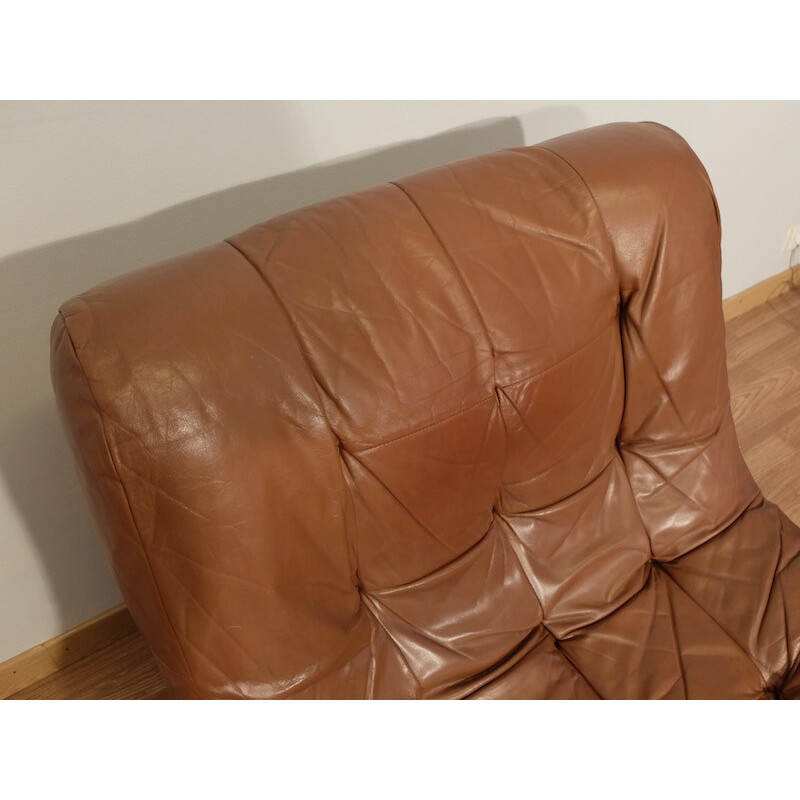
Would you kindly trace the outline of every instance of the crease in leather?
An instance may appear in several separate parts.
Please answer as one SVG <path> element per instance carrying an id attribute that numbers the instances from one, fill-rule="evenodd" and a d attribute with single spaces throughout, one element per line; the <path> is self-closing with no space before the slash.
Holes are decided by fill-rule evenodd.
<path id="1" fill-rule="evenodd" d="M 408 671 L 413 677 L 418 686 L 423 690 L 423 685 L 419 677 L 407 657 L 401 645 L 395 632 L 381 619 L 381 615 L 378 610 L 374 607 L 372 598 L 368 595 L 362 599 L 363 607 L 367 609 L 370 616 L 374 623 L 380 626 L 386 635 L 393 644 L 397 653 Z M 375 653 L 371 654 L 372 663 L 376 662 Z"/>
<path id="2" fill-rule="evenodd" d="M 475 680 L 479 680 L 479 685 L 469 685 L 469 690 L 464 694 L 456 694 L 461 699 L 469 699 L 480 691 L 502 682 L 505 676 L 518 664 L 534 654 L 549 642 L 553 643 L 554 652 L 558 654 L 567 672 L 583 680 L 594 694 L 596 699 L 602 699 L 598 692 L 558 646 L 558 641 L 542 622 L 536 627 L 542 629 L 542 636 L 535 638 L 536 629 L 511 652 L 506 659 L 501 660 L 496 666 L 476 676 Z M 452 689 L 458 690 L 460 684 Z"/>
<path id="3" fill-rule="evenodd" d="M 457 551 L 453 550 L 452 546 L 443 540 L 438 536 L 413 513 L 382 480 L 359 459 L 356 454 L 345 451 L 348 457 L 353 458 L 361 467 L 383 490 L 419 527 L 448 551 L 460 555 L 462 554 Z"/>
<path id="4" fill-rule="evenodd" d="M 757 672 L 761 679 L 760 684 L 761 692 L 766 690 L 765 683 L 770 676 L 764 674 L 763 668 L 753 657 L 733 636 L 730 632 L 701 605 L 698 602 L 692 595 L 688 593 L 666 569 L 660 568 L 657 562 L 654 562 L 654 568 L 660 569 L 660 574 L 664 575 L 678 591 L 679 591 L 701 612 L 710 620 L 714 623 L 717 627 L 737 649 L 742 653 Z"/>
<path id="5" fill-rule="evenodd" d="M 512 668 L 527 656 L 536 651 L 546 639 L 548 633 L 543 623 L 538 623 L 527 636 L 504 657 L 482 672 L 455 683 L 439 694 L 443 698 L 451 695 L 460 699 L 466 699 L 500 679 Z"/>
<path id="6" fill-rule="evenodd" d="M 646 356 L 658 381 L 661 385 L 664 391 L 664 395 L 669 402 L 677 418 L 683 427 L 686 434 L 690 437 L 691 435 L 689 427 L 678 409 L 678 405 L 676 404 L 671 390 L 665 381 L 655 363 L 650 352 L 645 344 L 637 323 L 631 314 L 627 314 L 622 318 L 624 327 L 632 329 L 637 333 L 636 343 L 641 349 Z M 623 358 L 625 358 L 626 349 L 623 344 Z M 651 413 L 656 413 L 659 409 L 653 409 Z"/>
<path id="7" fill-rule="evenodd" d="M 782 604 L 786 653 L 787 669 L 783 678 L 775 688 L 776 692 L 780 694 L 791 679 L 797 672 L 800 667 L 800 647 L 794 658 L 791 657 L 790 646 L 790 641 L 788 625 L 788 614 L 786 606 L 786 593 L 782 590 L 780 595 Z"/>
<path id="8" fill-rule="evenodd" d="M 675 620 L 675 614 L 672 599 L 666 590 L 665 595 L 669 611 L 668 616 L 673 639 L 674 652 L 678 666 L 680 682 L 682 686 L 684 699 L 688 699 L 688 689 L 686 681 L 686 669 L 684 665 L 682 654 L 682 650 Z"/>
<path id="9" fill-rule="evenodd" d="M 363 606 L 371 624 L 371 632 L 369 648 L 370 652 L 370 661 L 368 671 L 367 698 L 371 699 L 375 697 L 375 685 L 377 678 L 377 667 L 378 657 L 377 646 L 375 642 L 375 636 L 378 630 L 382 630 L 394 649 L 394 652 L 404 665 L 407 672 L 417 685 L 417 698 L 423 694 L 423 688 L 414 672 L 405 655 L 390 631 L 386 628 L 369 605 L 365 602 Z"/>
<path id="10" fill-rule="evenodd" d="M 325 661 L 318 661 L 304 672 L 287 679 L 264 682 L 240 681 L 233 684 L 223 681 L 218 690 L 224 696 L 231 693 L 243 698 L 248 698 L 255 694 L 273 699 L 288 699 L 331 676 L 344 666 L 352 662 L 368 645 L 362 645 L 353 651 L 353 641 L 350 637 L 363 623 L 362 618 L 367 615 L 367 624 L 371 624 L 367 610 L 364 606 L 357 618 L 352 630 L 347 631 L 347 635 L 341 638 L 339 645 Z"/>
<path id="11" fill-rule="evenodd" d="M 658 561 L 664 563 L 676 560 L 709 542 L 721 533 L 742 516 L 749 511 L 752 505 L 764 497 L 756 485 L 752 495 L 741 498 L 740 506 L 735 506 L 731 512 L 733 516 L 711 527 L 701 540 L 691 547 L 670 558 L 658 557 Z M 683 496 L 690 503 L 705 511 L 709 519 L 713 519 L 714 515 L 695 498 L 691 497 L 677 487 L 657 468 L 642 458 L 645 464 L 663 480 L 664 484 L 652 493 L 657 493 L 669 486 Z M 645 530 L 651 531 L 645 523 Z M 634 455 L 641 457 L 635 451 Z"/>
<path id="12" fill-rule="evenodd" d="M 144 546 L 138 523 L 134 514 L 127 488 L 119 475 L 119 471 L 115 454 L 111 447 L 106 430 L 103 415 L 97 402 L 79 355 L 74 343 L 64 314 L 60 313 L 63 323 L 64 332 L 74 358 L 80 369 L 80 373 L 85 382 L 87 394 L 95 409 L 102 433 L 102 439 L 106 446 L 108 460 L 113 469 L 126 501 L 128 514 L 139 541 L 139 546 L 149 570 L 152 581 L 165 617 L 169 625 L 179 653 L 184 661 L 185 675 L 189 682 L 194 683 L 191 669 L 180 638 L 177 634 L 172 618 L 167 609 L 161 588 L 154 572 L 149 554 Z"/>
<path id="13" fill-rule="evenodd" d="M 550 631 L 544 623 L 542 623 L 545 628 L 554 641 L 556 651 L 559 655 L 566 663 L 567 667 L 571 669 L 582 678 L 599 699 L 605 699 L 604 695 L 598 690 L 592 682 L 570 657 L 568 653 L 561 646 L 561 640 Z"/>
<path id="14" fill-rule="evenodd" d="M 543 610 L 547 607 L 536 590 L 536 577 L 533 573 L 527 559 L 522 557 L 519 549 L 526 550 L 526 546 L 506 517 L 536 517 L 539 508 L 525 513 L 497 514 L 504 524 L 502 526 L 529 582 Z M 647 583 L 648 573 L 645 569 L 639 588 L 626 594 L 620 594 L 615 605 L 607 602 L 604 611 L 596 615 L 590 623 L 572 625 L 559 638 L 547 628 L 558 642 L 565 641 L 576 634 L 612 615 L 636 596 Z M 606 472 L 614 463 L 622 460 L 615 450 L 611 459 L 595 477 L 577 490 L 561 500 L 546 506 L 548 510 L 564 504 L 577 495 L 590 489 Z M 650 541 L 643 523 L 641 523 L 643 536 L 649 549 Z M 565 538 L 578 526 L 577 519 Z M 579 514 L 579 518 L 586 513 L 585 509 Z M 627 578 L 629 580 L 635 577 L 635 573 Z M 627 549 L 634 549 L 629 543 Z M 648 562 L 643 562 L 643 567 Z M 638 510 L 638 505 L 634 504 Z"/>
<path id="15" fill-rule="evenodd" d="M 716 616 L 706 609 L 681 583 L 677 577 L 670 572 L 669 568 L 672 561 L 660 561 L 656 562 L 662 569 L 663 574 L 668 578 L 708 616 L 748 657 L 762 675 L 764 684 L 764 691 L 768 691 L 775 680 L 767 663 L 761 663 L 754 653 L 750 654 L 746 647 L 755 643 L 758 637 L 755 628 L 749 628 L 753 640 L 745 644 L 739 641 Z M 800 550 L 782 568 L 778 568 L 782 555 L 783 541 L 782 530 L 778 534 L 779 546 L 769 591 L 765 593 L 757 630 L 761 630 L 769 606 L 776 581 L 780 582 L 783 572 L 796 560 L 800 559 Z M 743 517 L 747 514 L 767 507 L 767 501 L 759 494 L 758 498 L 750 503 L 736 518 L 727 524 L 712 536 L 678 557 L 675 561 L 680 561 L 684 556 L 708 546 L 712 546 L 718 536 L 723 536 Z M 786 670 L 783 679 L 776 682 L 778 688 L 787 682 L 800 661 L 800 646 L 793 662 L 789 649 L 790 638 L 788 627 L 788 617 L 785 604 L 786 595 L 781 584 L 779 593 L 782 605 L 786 664 Z"/>

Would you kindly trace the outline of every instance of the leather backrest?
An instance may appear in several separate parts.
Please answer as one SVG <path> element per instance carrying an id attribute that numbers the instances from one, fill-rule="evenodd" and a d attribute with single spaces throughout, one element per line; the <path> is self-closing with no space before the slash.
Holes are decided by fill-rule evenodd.
<path id="1" fill-rule="evenodd" d="M 596 696 L 596 687 L 568 643 L 633 598 L 651 578 L 653 561 L 674 559 L 711 537 L 758 494 L 738 452 L 728 404 L 720 298 L 718 214 L 705 171 L 680 136 L 655 124 L 614 124 L 436 169 L 391 184 L 288 214 L 206 249 L 112 281 L 66 303 L 53 328 L 53 382 L 105 545 L 129 607 L 178 696 L 330 697 Z"/>

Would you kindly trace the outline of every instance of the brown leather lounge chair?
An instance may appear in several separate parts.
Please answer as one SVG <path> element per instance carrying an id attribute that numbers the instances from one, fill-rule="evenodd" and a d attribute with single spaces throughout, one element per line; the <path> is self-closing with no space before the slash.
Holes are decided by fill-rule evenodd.
<path id="1" fill-rule="evenodd" d="M 800 530 L 760 494 L 741 457 L 729 407 L 720 284 L 719 217 L 707 174 L 685 142 L 666 127 L 647 123 L 609 125 L 451 165 L 282 216 L 211 247 L 108 282 L 64 303 L 52 331 L 52 376 L 58 403 L 105 546 L 126 601 L 177 698 L 786 698 L 800 695 Z"/>

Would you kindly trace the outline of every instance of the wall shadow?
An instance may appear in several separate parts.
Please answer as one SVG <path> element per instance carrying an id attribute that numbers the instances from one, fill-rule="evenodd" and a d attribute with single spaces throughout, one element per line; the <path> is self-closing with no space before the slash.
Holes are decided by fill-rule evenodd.
<path id="1" fill-rule="evenodd" d="M 0 356 L 0 473 L 37 555 L 63 630 L 119 602 L 119 596 L 94 531 L 55 409 L 49 377 L 49 329 L 61 301 L 126 271 L 219 241 L 251 225 L 296 208 L 392 180 L 434 166 L 491 151 L 525 145 L 522 124 L 515 118 L 489 120 L 429 137 L 249 183 L 182 203 L 129 223 L 53 243 L 0 259 L 3 289 L 0 301 L 0 332 L 7 343 Z M 540 125 L 527 114 L 525 127 L 540 139 L 583 126 L 583 117 L 575 107 L 555 106 L 534 113 Z M 0 542 L 0 556 L 7 545 Z"/>

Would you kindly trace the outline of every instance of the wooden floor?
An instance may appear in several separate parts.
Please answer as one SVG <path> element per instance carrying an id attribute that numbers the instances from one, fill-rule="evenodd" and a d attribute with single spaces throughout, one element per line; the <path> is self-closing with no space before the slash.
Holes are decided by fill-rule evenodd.
<path id="1" fill-rule="evenodd" d="M 766 497 L 779 505 L 792 520 L 800 524 L 800 352 L 800 290 L 792 290 L 727 323 L 727 345 L 732 408 L 741 447 L 746 461 Z M 134 633 L 18 693 L 10 699 L 165 699 L 168 694 L 149 650 L 138 633 Z"/>
<path id="2" fill-rule="evenodd" d="M 727 345 L 731 403 L 741 450 L 750 469 L 765 496 L 776 504 L 796 523 L 800 525 L 800 367 L 800 289 L 795 289 L 770 300 L 766 304 L 727 323 Z"/>
<path id="3" fill-rule="evenodd" d="M 168 695 L 166 687 L 150 651 L 140 634 L 136 632 L 128 635 L 111 645 L 12 695 L 9 699 L 166 699 Z"/>

